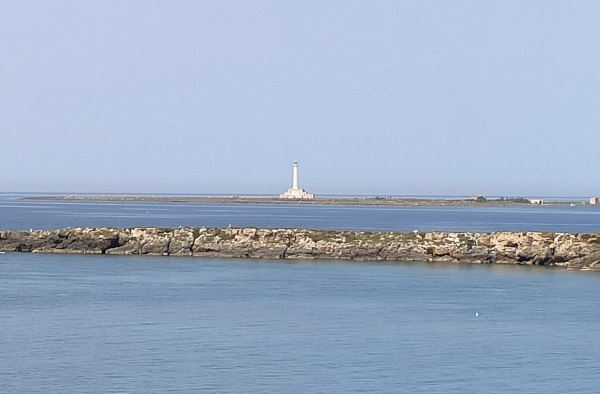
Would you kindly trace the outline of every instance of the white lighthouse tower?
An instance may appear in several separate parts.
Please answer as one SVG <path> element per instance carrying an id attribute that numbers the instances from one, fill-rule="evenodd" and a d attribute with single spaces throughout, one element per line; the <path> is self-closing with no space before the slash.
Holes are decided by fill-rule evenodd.
<path id="1" fill-rule="evenodd" d="M 280 199 L 314 199 L 314 194 L 308 193 L 303 189 L 299 188 L 298 175 L 298 165 L 297 161 L 294 161 L 293 165 L 292 188 L 289 189 L 284 193 L 280 195 Z"/>

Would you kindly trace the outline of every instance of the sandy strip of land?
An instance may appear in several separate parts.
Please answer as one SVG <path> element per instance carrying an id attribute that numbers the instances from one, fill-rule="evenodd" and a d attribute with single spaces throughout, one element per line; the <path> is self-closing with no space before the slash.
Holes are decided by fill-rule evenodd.
<path id="1" fill-rule="evenodd" d="M 30 200 L 61 201 L 90 201 L 113 202 L 148 202 L 171 203 L 202 203 L 267 204 L 296 204 L 319 205 L 372 205 L 395 206 L 538 206 L 529 202 L 510 200 L 488 200 L 483 202 L 466 199 L 432 199 L 410 198 L 329 198 L 323 197 L 310 200 L 300 200 L 282 199 L 275 197 L 256 197 L 222 196 L 207 197 L 201 196 L 179 196 L 125 195 L 63 195 L 61 196 L 34 196 L 24 198 Z M 586 205 L 580 202 L 566 201 L 550 201 L 543 205 L 565 206 L 576 205 Z"/>

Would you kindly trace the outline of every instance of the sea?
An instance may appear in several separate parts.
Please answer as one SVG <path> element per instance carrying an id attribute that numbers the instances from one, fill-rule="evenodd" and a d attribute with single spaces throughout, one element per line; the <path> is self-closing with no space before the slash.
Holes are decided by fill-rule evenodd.
<path id="1" fill-rule="evenodd" d="M 578 203 L 572 205 L 458 206 L 427 206 L 413 207 L 391 206 L 323 205 L 247 203 L 189 203 L 143 202 L 32 200 L 40 195 L 0 193 L 0 229 L 26 230 L 31 229 L 54 229 L 70 227 L 185 227 L 229 227 L 303 228 L 337 230 L 390 231 L 513 231 L 600 232 L 600 207 Z"/>
<path id="2" fill-rule="evenodd" d="M 187 258 L 183 257 L 108 256 L 0 253 L 0 393 L 247 393 L 600 393 L 600 274 L 525 266 L 463 265 L 416 262 L 396 263 Z M 247 204 L 203 204 L 76 202 L 26 200 L 22 194 L 0 194 L 0 229 L 56 228 L 82 226 L 136 227 L 221 226 L 294 227 L 349 230 L 540 231 L 600 232 L 600 210 L 590 206 L 446 207 L 422 208 Z"/>

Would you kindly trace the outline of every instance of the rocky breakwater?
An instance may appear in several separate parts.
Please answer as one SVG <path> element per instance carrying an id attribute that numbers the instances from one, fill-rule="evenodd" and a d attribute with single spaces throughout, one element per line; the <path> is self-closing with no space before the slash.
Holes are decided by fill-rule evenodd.
<path id="1" fill-rule="evenodd" d="M 521 264 L 553 266 L 577 269 L 600 271 L 600 234 L 541 233 L 537 232 L 516 233 L 512 232 L 470 233 L 437 232 L 417 233 L 330 231 L 321 230 L 234 228 L 221 229 L 191 228 L 168 229 L 162 228 L 70 228 L 61 230 L 11 231 L 0 231 L 0 252 L 70 253 L 127 254 L 281 259 L 329 259 L 375 261 L 414 261 L 499 264 Z"/>

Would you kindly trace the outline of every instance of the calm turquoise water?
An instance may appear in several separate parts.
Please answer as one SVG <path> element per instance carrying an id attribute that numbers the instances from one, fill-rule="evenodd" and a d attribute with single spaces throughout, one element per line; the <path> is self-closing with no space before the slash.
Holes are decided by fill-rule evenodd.
<path id="1" fill-rule="evenodd" d="M 66 255 L 0 254 L 0 391 L 8 393 L 78 393 L 101 392 L 153 393 L 198 391 L 224 393 L 388 392 L 393 393 L 593 393 L 600 387 L 600 276 L 596 274 L 518 267 L 405 264 L 390 265 L 351 263 L 270 261 Z"/>

